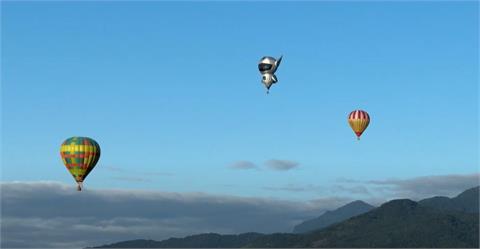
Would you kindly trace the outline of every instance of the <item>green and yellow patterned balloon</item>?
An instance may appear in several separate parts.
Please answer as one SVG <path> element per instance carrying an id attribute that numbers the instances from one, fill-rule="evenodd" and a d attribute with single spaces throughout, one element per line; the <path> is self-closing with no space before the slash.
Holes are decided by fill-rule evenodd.
<path id="1" fill-rule="evenodd" d="M 71 137 L 64 141 L 61 146 L 60 151 L 61 157 L 65 166 L 66 166 L 69 172 L 71 173 L 78 185 L 78 191 L 81 191 L 83 181 L 95 166 L 99 159 L 100 155 L 100 147 L 98 143 L 94 140 L 90 138 L 86 137 Z"/>

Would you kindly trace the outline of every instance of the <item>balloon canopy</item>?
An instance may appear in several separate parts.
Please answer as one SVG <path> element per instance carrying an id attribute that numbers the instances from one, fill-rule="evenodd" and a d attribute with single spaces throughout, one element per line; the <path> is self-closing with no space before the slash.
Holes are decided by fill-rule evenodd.
<path id="1" fill-rule="evenodd" d="M 370 118 L 369 114 L 365 111 L 361 110 L 354 110 L 349 114 L 348 119 L 349 124 L 352 129 L 355 133 L 357 137 L 358 140 L 360 140 L 360 137 L 364 131 L 365 131 L 368 126 L 370 122 Z"/>
<path id="2" fill-rule="evenodd" d="M 60 150 L 60 154 L 63 162 L 69 172 L 71 173 L 78 185 L 78 190 L 80 191 L 84 180 L 95 166 L 100 158 L 100 147 L 98 143 L 94 140 L 90 138 L 86 137 L 71 137 L 64 141 L 61 146 Z"/>
<path id="3" fill-rule="evenodd" d="M 265 86 L 267 89 L 267 94 L 269 91 L 270 87 L 274 84 L 278 82 L 278 80 L 275 74 L 282 60 L 283 56 L 282 56 L 278 59 L 269 56 L 265 56 L 260 59 L 260 60 L 258 64 L 258 69 L 262 75 L 262 82 Z"/>

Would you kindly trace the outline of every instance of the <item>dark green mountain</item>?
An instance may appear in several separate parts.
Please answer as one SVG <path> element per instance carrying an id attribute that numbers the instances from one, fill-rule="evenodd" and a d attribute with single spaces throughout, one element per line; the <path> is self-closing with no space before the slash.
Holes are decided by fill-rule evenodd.
<path id="1" fill-rule="evenodd" d="M 454 211 L 458 211 L 470 213 L 479 213 L 479 187 L 474 187 L 463 192 L 457 196 L 453 198 L 443 197 L 435 197 L 426 199 L 419 201 L 419 205 L 426 206 L 441 210 Z"/>
<path id="2" fill-rule="evenodd" d="M 265 235 L 246 245 L 248 247 L 340 247 L 344 248 L 353 247 L 377 247 L 392 248 L 396 247 L 409 248 L 438 248 L 442 247 L 459 248 L 478 248 L 479 244 L 478 231 L 479 220 L 477 214 L 439 211 L 429 207 L 424 207 L 413 201 L 406 199 L 390 201 L 367 213 L 352 218 L 345 221 L 311 233 L 294 236 L 290 235 L 283 245 L 278 243 L 279 237 L 285 240 L 286 236 L 281 234 Z"/>
<path id="3" fill-rule="evenodd" d="M 182 238 L 173 238 L 163 241 L 141 240 L 127 241 L 99 247 L 97 248 L 189 248 L 193 247 L 202 248 L 234 248 L 245 247 L 258 248 L 265 247 L 276 248 L 281 247 L 285 248 L 292 247 L 335 247 L 350 248 L 354 247 L 377 248 L 381 247 L 388 248 L 479 248 L 479 213 L 473 211 L 478 210 L 479 195 L 476 187 L 465 191 L 454 198 L 436 197 L 423 200 L 418 203 L 407 199 L 395 200 L 386 203 L 370 211 L 318 230 L 312 232 L 300 234 L 293 234 L 279 233 L 267 235 L 255 233 L 249 233 L 237 235 L 201 234 Z"/>
<path id="4" fill-rule="evenodd" d="M 305 221 L 298 225 L 293 228 L 293 233 L 304 233 L 314 231 L 345 220 L 350 218 L 367 212 L 371 210 L 376 207 L 362 201 L 354 201 L 343 206 L 335 210 L 326 212 L 317 218 Z"/>

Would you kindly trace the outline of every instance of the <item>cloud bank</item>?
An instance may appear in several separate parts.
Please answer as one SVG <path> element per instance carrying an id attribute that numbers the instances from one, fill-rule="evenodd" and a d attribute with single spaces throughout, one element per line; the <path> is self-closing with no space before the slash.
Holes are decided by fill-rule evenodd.
<path id="1" fill-rule="evenodd" d="M 152 191 L 116 190 L 94 190 L 88 189 L 78 193 L 73 186 L 51 182 L 9 182 L 0 184 L 2 197 L 1 247 L 30 247 L 41 248 L 60 247 L 64 248 L 92 246 L 139 238 L 160 240 L 168 238 L 208 232 L 227 233 L 238 233 L 254 231 L 266 233 L 291 231 L 292 227 L 303 220 L 316 216 L 326 210 L 336 208 L 340 200 L 329 200 L 301 203 L 269 199 L 253 198 L 244 198 L 228 196 L 218 196 L 201 193 L 173 193 Z"/>
<path id="2" fill-rule="evenodd" d="M 250 232 L 272 233 L 277 232 L 290 232 L 293 227 L 303 221 L 318 216 L 327 210 L 332 210 L 356 199 L 362 199 L 372 204 L 377 205 L 389 199 L 400 198 L 417 199 L 441 195 L 452 197 L 467 189 L 478 185 L 480 174 L 425 176 L 408 179 L 396 179 L 361 181 L 349 179 L 341 179 L 321 193 L 321 186 L 308 184 L 300 185 L 291 184 L 278 187 L 263 187 L 272 191 L 287 191 L 291 192 L 314 191 L 319 193 L 320 198 L 304 202 L 297 202 L 271 199 L 213 195 L 202 193 L 176 193 L 155 191 L 87 189 L 78 193 L 73 186 L 52 182 L 0 182 L 1 200 L 1 247 L 42 248 L 65 248 L 93 246 L 133 239 L 149 239 L 160 240 L 172 237 L 181 237 L 193 234 L 212 232 L 227 234 Z M 328 192 L 332 196 L 323 196 Z"/>
<path id="3" fill-rule="evenodd" d="M 477 173 L 461 175 L 460 174 L 438 175 L 424 176 L 407 179 L 403 179 L 393 178 L 385 180 L 377 180 L 361 181 L 350 179 L 339 179 L 337 185 L 332 189 L 337 193 L 363 194 L 366 196 L 375 196 L 387 199 L 406 198 L 417 200 L 434 196 L 441 196 L 454 197 L 464 190 L 480 185 L 480 174 Z"/>
<path id="4" fill-rule="evenodd" d="M 373 186 L 377 189 L 389 193 L 389 195 L 398 198 L 407 198 L 418 199 L 438 195 L 452 197 L 456 196 L 457 194 L 466 189 L 474 187 L 479 185 L 480 174 L 476 173 L 472 174 L 460 175 L 455 174 L 447 175 L 443 175 L 425 176 L 408 179 L 397 179 L 377 180 L 367 181 L 366 184 Z"/>

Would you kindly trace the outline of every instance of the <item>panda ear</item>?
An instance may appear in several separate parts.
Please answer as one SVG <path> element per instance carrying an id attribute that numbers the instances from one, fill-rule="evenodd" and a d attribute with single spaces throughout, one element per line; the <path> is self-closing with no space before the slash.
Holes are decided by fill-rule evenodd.
<path id="1" fill-rule="evenodd" d="M 278 68 L 282 60 L 283 56 L 284 55 L 280 56 L 280 57 L 276 62 L 276 67 Z"/>

